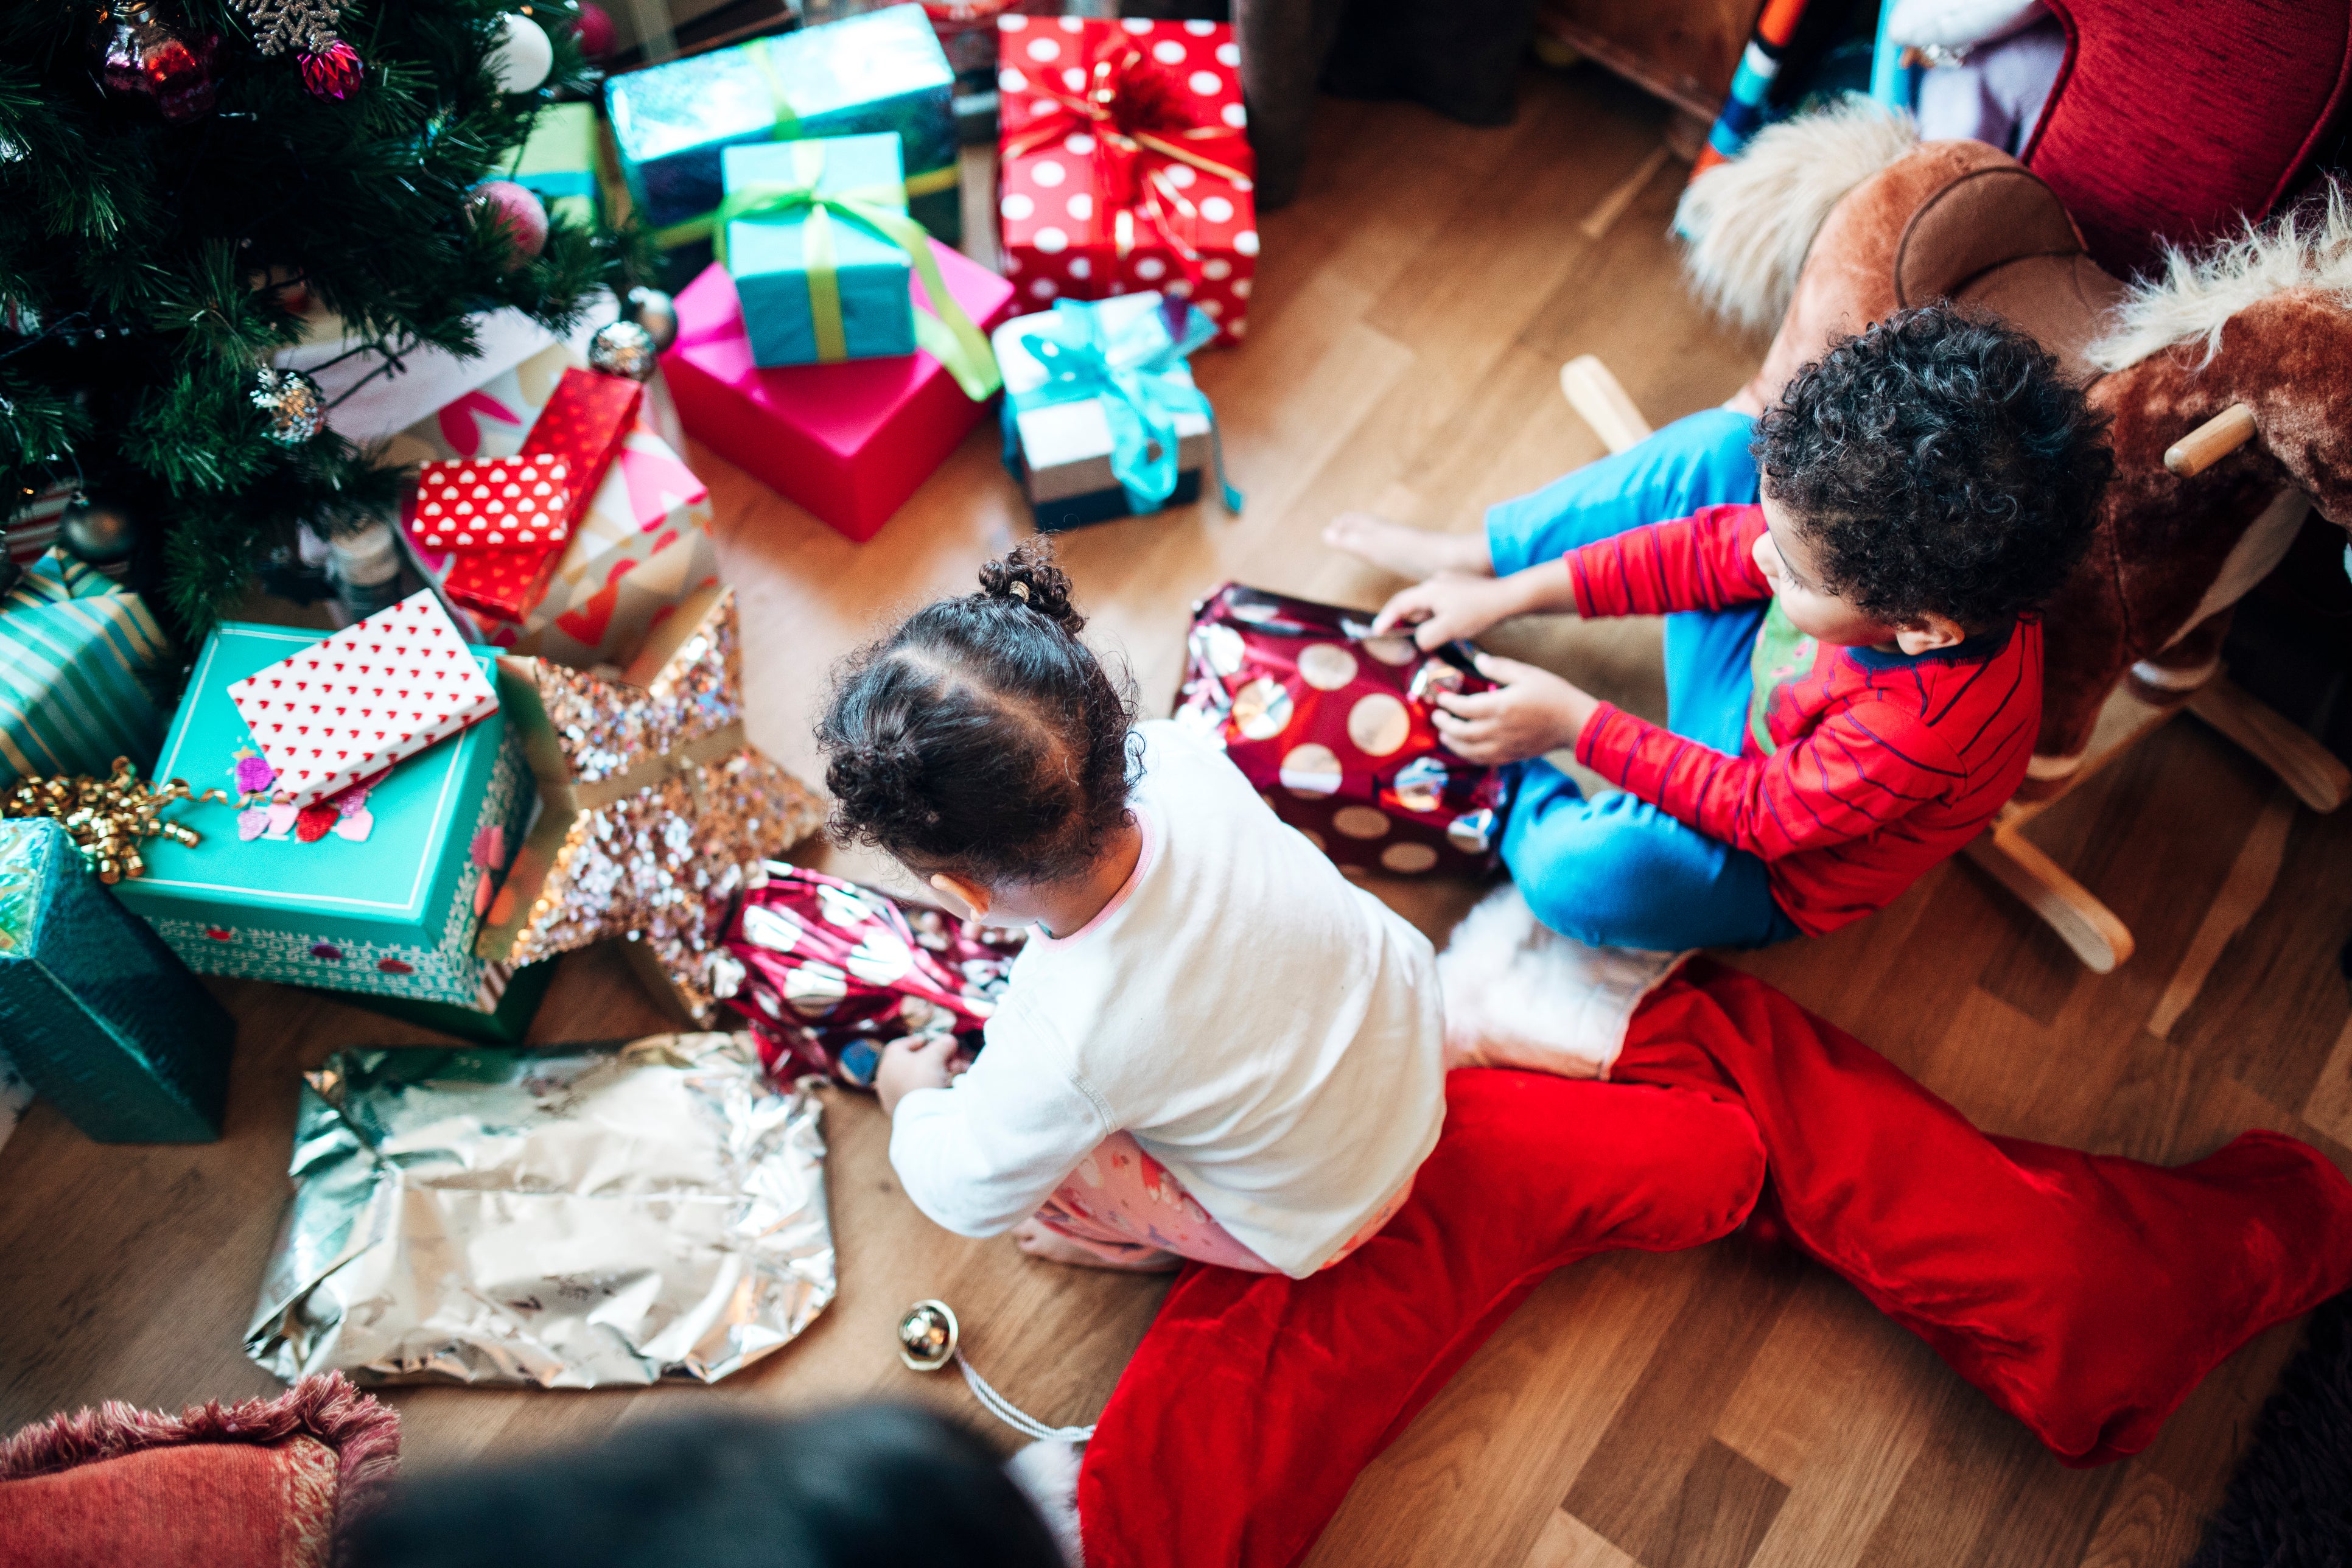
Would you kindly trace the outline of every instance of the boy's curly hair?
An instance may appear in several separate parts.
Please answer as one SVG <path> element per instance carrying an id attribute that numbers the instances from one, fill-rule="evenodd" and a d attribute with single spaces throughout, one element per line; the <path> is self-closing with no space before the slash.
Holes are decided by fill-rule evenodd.
<path id="1" fill-rule="evenodd" d="M 2056 593 L 2089 543 L 2100 499 L 2116 468 L 2105 434 L 2108 424 L 2036 341 L 1989 317 L 1947 304 L 1903 310 L 1837 343 L 1796 374 L 1761 421 L 1753 447 L 1766 492 L 1788 510 L 1803 537 L 1818 550 L 1824 587 L 1889 625 L 1909 625 L 1927 612 L 1948 616 L 1973 633 L 2001 629 Z"/>
<path id="2" fill-rule="evenodd" d="M 1123 671 L 1116 677 L 1076 636 L 1086 623 L 1045 540 L 1031 539 L 981 569 L 979 592 L 931 604 L 836 667 L 830 703 L 815 728 L 835 803 L 830 829 L 839 842 L 870 844 L 927 870 L 951 871 L 987 884 L 1050 882 L 1086 869 L 1126 817 L 1135 772 L 1134 692 Z"/>

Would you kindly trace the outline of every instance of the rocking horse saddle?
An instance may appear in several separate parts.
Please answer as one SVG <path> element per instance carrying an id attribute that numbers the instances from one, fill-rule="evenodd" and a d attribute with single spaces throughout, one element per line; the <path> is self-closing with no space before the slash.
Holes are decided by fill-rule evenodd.
<path id="1" fill-rule="evenodd" d="M 2051 188 L 2005 153 L 1975 142 L 1941 142 L 1922 146 L 1850 194 L 1832 209 L 1810 246 L 1792 302 L 1764 363 L 1739 400 L 1759 410 L 1773 402 L 1794 372 L 1829 342 L 1900 309 L 1947 299 L 1980 307 L 2032 335 L 2055 353 L 2069 374 L 2087 384 L 2100 374 L 2083 357 L 2103 314 L 2124 292 L 2124 284 L 2093 262 L 2077 230 Z"/>

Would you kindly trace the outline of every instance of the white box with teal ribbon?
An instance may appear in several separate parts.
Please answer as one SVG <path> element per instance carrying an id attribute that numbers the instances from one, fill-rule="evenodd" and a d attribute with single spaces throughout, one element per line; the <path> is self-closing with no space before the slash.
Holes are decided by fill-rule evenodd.
<path id="1" fill-rule="evenodd" d="M 909 289 L 910 258 L 902 239 L 885 231 L 895 227 L 921 237 L 907 216 L 898 136 L 882 133 L 727 147 L 721 153 L 724 188 L 722 256 L 736 283 L 753 362 L 761 368 L 910 354 L 916 348 L 914 312 Z"/>

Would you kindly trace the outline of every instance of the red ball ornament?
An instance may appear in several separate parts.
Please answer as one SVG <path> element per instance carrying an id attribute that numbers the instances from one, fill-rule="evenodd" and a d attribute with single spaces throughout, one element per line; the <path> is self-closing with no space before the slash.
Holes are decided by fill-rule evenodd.
<path id="1" fill-rule="evenodd" d="M 574 31 L 583 53 L 591 61 L 602 61 L 612 54 L 616 39 L 614 26 L 609 14 L 592 0 L 580 0 Z"/>
<path id="2" fill-rule="evenodd" d="M 338 38 L 322 50 L 299 52 L 298 66 L 306 89 L 315 98 L 341 100 L 363 79 L 364 67 L 360 56 L 349 44 Z"/>
<path id="3" fill-rule="evenodd" d="M 113 0 L 100 10 L 88 44 L 100 86 L 112 99 L 146 99 L 167 123 L 184 123 L 200 118 L 213 110 L 218 88 L 214 68 L 220 39 L 217 34 L 193 32 L 183 21 L 150 0 Z"/>
<path id="4" fill-rule="evenodd" d="M 477 188 L 471 201 L 476 222 L 505 230 L 509 250 L 505 266 L 511 272 L 541 255 L 549 235 L 549 216 L 536 194 L 511 181 L 492 181 Z"/>

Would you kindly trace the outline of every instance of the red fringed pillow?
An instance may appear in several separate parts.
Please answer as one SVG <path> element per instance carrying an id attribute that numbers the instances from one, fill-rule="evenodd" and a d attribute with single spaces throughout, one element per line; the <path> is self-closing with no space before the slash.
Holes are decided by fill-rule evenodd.
<path id="1" fill-rule="evenodd" d="M 398 1433 L 396 1413 L 358 1391 L 338 1373 L 305 1378 L 280 1397 L 189 1408 L 175 1417 L 115 1402 L 31 1425 L 0 1444 L 0 1564 L 26 1568 L 328 1568 L 342 1522 L 380 1498 L 397 1468 Z"/>

